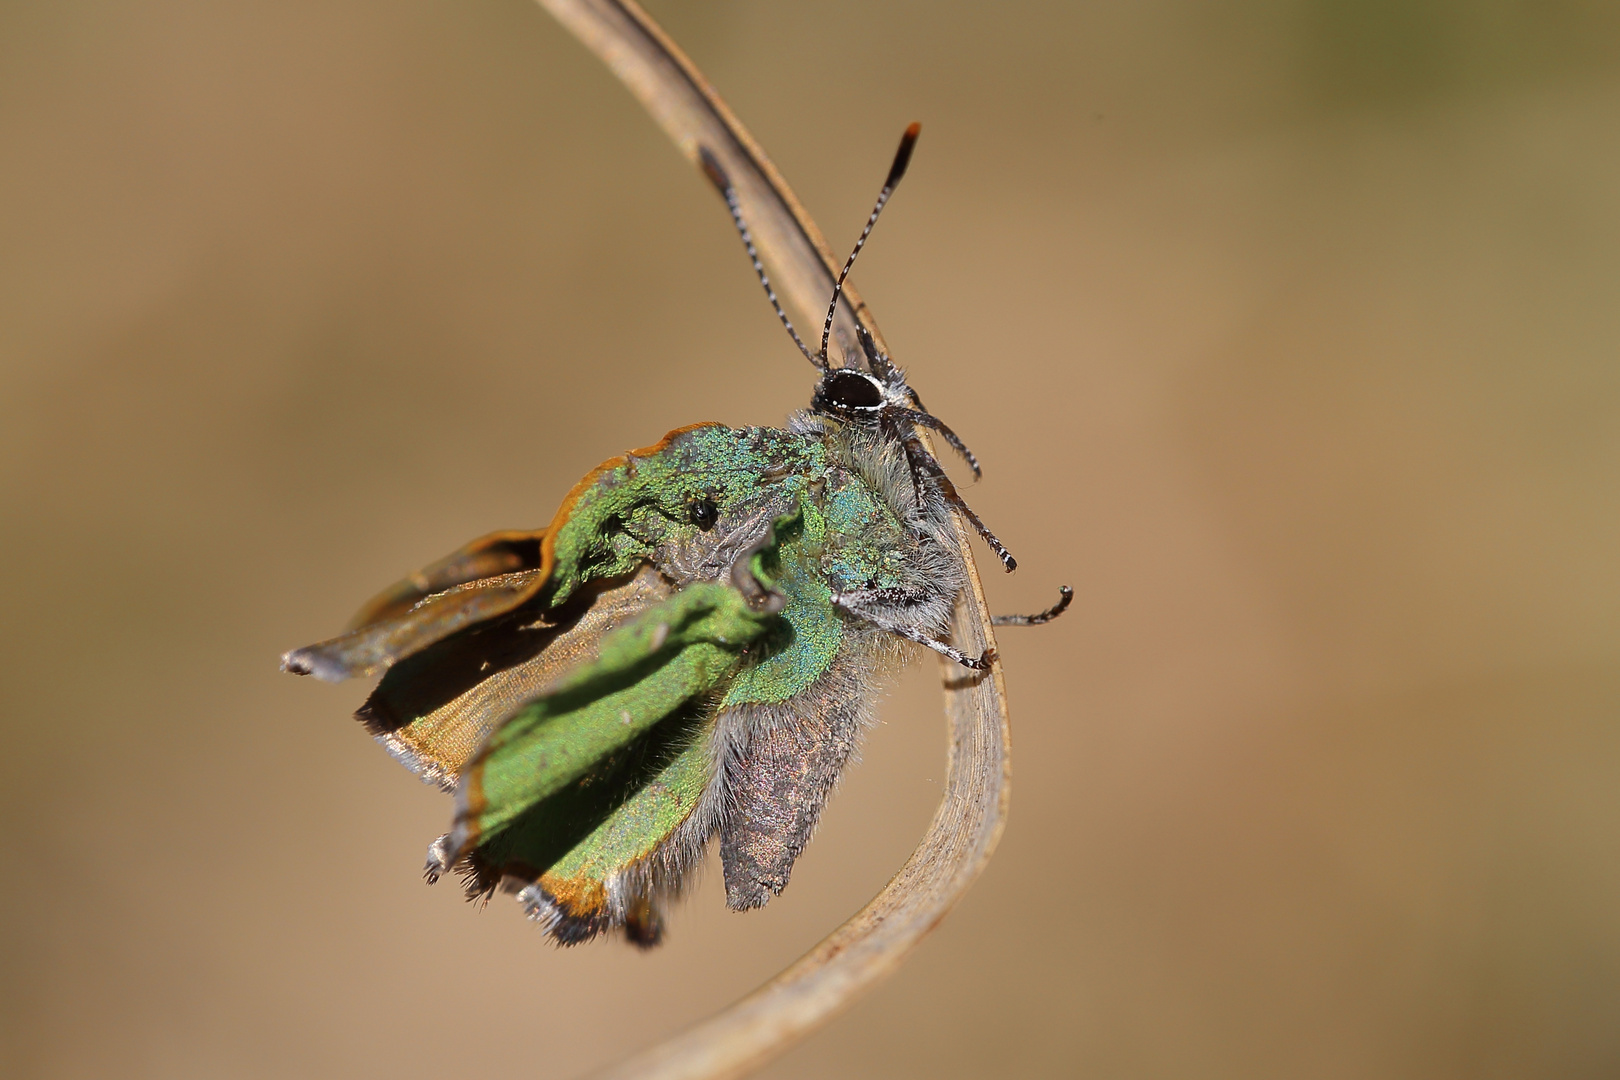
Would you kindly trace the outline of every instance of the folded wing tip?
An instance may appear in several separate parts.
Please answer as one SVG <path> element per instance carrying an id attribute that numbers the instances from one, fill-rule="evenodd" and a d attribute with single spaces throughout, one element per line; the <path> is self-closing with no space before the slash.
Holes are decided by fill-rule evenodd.
<path id="1" fill-rule="evenodd" d="M 302 676 L 312 676 L 321 681 L 337 683 L 348 678 L 351 673 L 346 667 L 319 651 L 317 647 L 306 647 L 289 651 L 283 654 L 280 661 L 280 671 Z"/>

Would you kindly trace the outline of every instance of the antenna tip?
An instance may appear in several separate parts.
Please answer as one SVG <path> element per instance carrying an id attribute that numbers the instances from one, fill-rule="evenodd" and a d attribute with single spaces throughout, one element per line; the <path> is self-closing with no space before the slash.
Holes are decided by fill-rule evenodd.
<path id="1" fill-rule="evenodd" d="M 885 190 L 892 190 L 904 174 L 909 163 L 921 127 L 920 122 L 912 122 L 906 129 L 903 135 L 885 184 Z"/>

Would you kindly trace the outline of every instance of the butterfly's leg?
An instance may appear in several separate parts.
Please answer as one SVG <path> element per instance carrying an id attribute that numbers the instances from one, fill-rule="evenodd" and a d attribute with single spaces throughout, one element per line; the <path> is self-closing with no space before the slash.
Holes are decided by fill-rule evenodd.
<path id="1" fill-rule="evenodd" d="M 920 511 L 924 508 L 923 469 L 917 455 L 926 453 L 918 439 L 905 437 L 891 419 L 883 422 L 889 425 L 889 429 L 900 439 L 906 456 L 914 493 L 915 505 Z"/>
<path id="2" fill-rule="evenodd" d="M 1003 564 L 1009 573 L 1017 568 L 1016 560 L 1003 544 L 983 523 L 958 492 L 954 484 L 934 457 L 922 447 L 920 441 L 913 436 L 905 440 L 909 459 L 915 466 L 920 464 L 939 487 L 944 499 L 962 513 Z"/>
<path id="3" fill-rule="evenodd" d="M 1066 610 L 1073 598 L 1073 590 L 1069 585 L 1060 586 L 1060 599 L 1057 604 L 1037 614 L 1031 615 L 1016 615 L 996 616 L 992 618 L 992 624 L 996 626 L 1020 625 L 1025 626 L 1042 625 L 1054 619 Z"/>
<path id="4" fill-rule="evenodd" d="M 939 434 L 963 459 L 969 466 L 977 480 L 982 477 L 982 471 L 976 457 L 955 432 L 940 420 L 923 411 L 892 407 L 889 411 L 914 424 L 928 428 Z"/>
<path id="5" fill-rule="evenodd" d="M 955 661 L 965 667 L 976 670 L 987 670 L 995 660 L 996 654 L 994 648 L 988 648 L 978 657 L 972 657 L 950 646 L 911 626 L 879 616 L 860 607 L 857 601 L 851 599 L 855 594 L 835 594 L 831 597 L 833 604 L 839 609 L 881 630 L 925 646 Z"/>

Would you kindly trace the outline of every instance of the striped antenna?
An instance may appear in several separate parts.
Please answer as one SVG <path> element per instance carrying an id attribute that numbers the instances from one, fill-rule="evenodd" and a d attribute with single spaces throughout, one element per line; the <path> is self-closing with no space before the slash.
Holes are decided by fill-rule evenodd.
<path id="1" fill-rule="evenodd" d="M 718 160 L 708 147 L 699 147 L 701 169 L 722 195 L 744 244 L 757 276 L 782 324 L 803 355 L 819 369 L 826 370 L 825 347 L 821 356 L 813 355 L 800 337 L 779 302 L 758 254 L 749 229 L 742 214 L 739 198 L 734 186 Z"/>
<path id="2" fill-rule="evenodd" d="M 920 133 L 920 122 L 913 122 L 905 130 L 891 168 L 867 222 L 837 280 L 826 318 L 819 351 L 814 361 L 825 370 L 828 366 L 828 346 L 836 310 L 844 283 L 886 203 L 908 167 L 913 150 Z"/>

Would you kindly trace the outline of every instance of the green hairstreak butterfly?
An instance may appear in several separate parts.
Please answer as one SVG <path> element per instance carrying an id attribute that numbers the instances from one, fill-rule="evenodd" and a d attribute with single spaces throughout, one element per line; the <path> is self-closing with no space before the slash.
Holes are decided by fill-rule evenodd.
<path id="1" fill-rule="evenodd" d="M 615 929 L 643 946 L 660 939 L 663 907 L 717 837 L 730 907 L 757 908 L 782 891 L 871 715 L 880 680 L 920 644 L 977 671 L 995 663 L 995 654 L 965 655 L 943 640 L 968 573 L 953 537 L 953 511 L 973 526 L 1010 572 L 1014 558 L 967 505 L 931 451 L 926 431 L 953 448 L 978 476 L 978 462 L 953 431 L 931 414 L 870 333 L 858 328 L 840 367 L 829 361 L 829 345 L 844 281 L 908 164 L 920 127 L 906 130 L 878 200 L 834 287 L 818 350 L 806 345 L 779 304 L 757 252 L 735 188 L 715 155 L 699 150 L 704 171 L 722 196 L 777 316 L 819 375 L 809 406 L 780 429 L 694 424 L 600 465 L 568 492 L 547 528 L 485 535 L 373 598 L 339 637 L 286 653 L 283 669 L 328 680 L 382 674 L 357 716 L 396 759 L 455 795 L 452 829 L 428 848 L 427 878 L 458 869 L 472 897 L 508 890 L 557 943 L 572 944 Z M 1038 615 L 999 618 L 998 624 L 1041 624 L 1064 610 L 1073 594 L 1064 586 L 1058 605 Z"/>

